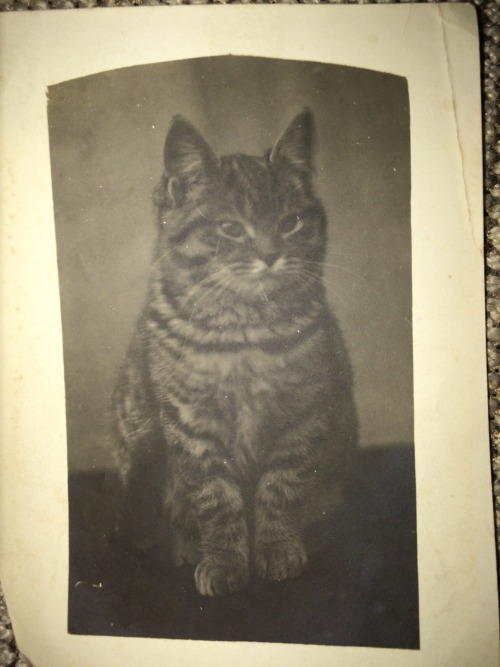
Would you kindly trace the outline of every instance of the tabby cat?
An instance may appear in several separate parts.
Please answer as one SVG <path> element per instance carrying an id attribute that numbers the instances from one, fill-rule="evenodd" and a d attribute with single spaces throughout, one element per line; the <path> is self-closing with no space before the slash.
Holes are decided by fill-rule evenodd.
<path id="1" fill-rule="evenodd" d="M 169 532 L 174 562 L 195 564 L 195 583 L 200 594 L 214 596 L 244 588 L 252 574 L 274 581 L 299 576 L 307 566 L 306 527 L 321 510 L 320 497 L 333 497 L 345 471 L 345 462 L 356 440 L 356 417 L 352 395 L 350 369 L 340 331 L 327 306 L 322 274 L 326 243 L 326 216 L 312 185 L 313 117 L 307 109 L 293 120 L 274 146 L 260 158 L 239 153 L 218 158 L 197 130 L 181 116 L 173 119 L 164 148 L 165 171 L 156 193 L 159 229 L 146 304 L 121 371 L 114 398 L 114 416 L 119 445 L 119 463 L 124 495 L 117 529 L 130 540 L 145 547 L 162 529 Z"/>

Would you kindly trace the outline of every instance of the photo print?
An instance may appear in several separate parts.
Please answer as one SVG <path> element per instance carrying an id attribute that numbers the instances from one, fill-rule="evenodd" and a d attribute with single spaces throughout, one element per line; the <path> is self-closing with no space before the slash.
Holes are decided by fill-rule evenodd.
<path id="1" fill-rule="evenodd" d="M 413 422 L 410 121 L 407 81 L 400 76 L 339 65 L 239 56 L 220 56 L 138 66 L 104 72 L 51 86 L 48 91 L 50 147 L 64 349 L 70 512 L 69 632 L 75 634 L 292 643 L 417 649 L 419 645 L 416 510 Z"/>

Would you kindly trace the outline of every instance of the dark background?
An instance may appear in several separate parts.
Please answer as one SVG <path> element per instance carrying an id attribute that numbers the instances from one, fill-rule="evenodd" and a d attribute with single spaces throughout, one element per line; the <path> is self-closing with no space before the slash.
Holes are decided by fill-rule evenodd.
<path id="1" fill-rule="evenodd" d="M 325 64 L 226 56 L 126 68 L 62 83 L 49 89 L 49 124 L 63 332 L 69 469 L 70 543 L 69 630 L 74 633 L 418 648 L 418 604 L 413 433 L 409 112 L 406 80 L 392 75 Z M 355 395 L 360 417 L 361 445 L 344 505 L 335 517 L 314 529 L 309 572 L 294 581 L 275 583 L 253 581 L 244 592 L 211 601 L 195 591 L 192 569 L 172 569 L 160 548 L 149 560 L 140 560 L 111 539 L 117 487 L 112 469 L 107 414 L 115 373 L 129 341 L 144 298 L 156 222 L 150 197 L 162 171 L 163 142 L 173 115 L 181 113 L 196 125 L 218 154 L 233 152 L 263 153 L 305 105 L 313 110 L 317 126 L 317 188 L 330 218 L 326 273 L 329 300 L 343 330 L 354 369 Z"/>

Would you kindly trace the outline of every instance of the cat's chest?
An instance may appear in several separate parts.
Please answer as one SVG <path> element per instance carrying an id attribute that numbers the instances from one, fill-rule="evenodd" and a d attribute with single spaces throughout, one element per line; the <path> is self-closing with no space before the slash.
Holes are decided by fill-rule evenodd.
<path id="1" fill-rule="evenodd" d="M 199 350 L 187 344 L 183 350 L 183 354 L 175 358 L 169 355 L 162 364 L 156 352 L 152 366 L 156 370 L 155 379 L 159 399 L 175 405 L 182 422 L 192 431 L 212 434 L 232 452 L 233 461 L 240 471 L 248 471 L 266 457 L 277 436 L 295 423 L 303 411 L 304 400 L 313 402 L 318 394 L 328 390 L 329 367 L 325 333 L 321 326 L 291 345 L 284 344 L 271 351 L 252 346 L 234 352 Z"/>
<path id="2" fill-rule="evenodd" d="M 310 394 L 312 385 L 316 387 L 326 382 L 325 358 L 322 332 L 318 330 L 315 334 L 302 341 L 291 349 L 284 348 L 271 353 L 257 348 L 240 351 L 236 353 L 189 353 L 177 370 L 188 393 L 191 412 L 198 419 L 206 420 L 221 429 L 227 437 L 249 440 L 255 439 L 264 430 L 269 430 L 270 423 L 280 430 L 298 410 L 305 394 Z"/>
<path id="3" fill-rule="evenodd" d="M 202 420 L 206 419 L 211 421 L 210 406 L 214 408 L 217 415 L 216 423 L 211 425 L 232 452 L 234 463 L 241 469 L 247 469 L 250 463 L 257 463 L 260 459 L 265 458 L 270 437 L 270 427 L 281 429 L 284 423 L 283 414 L 284 405 L 290 402 L 290 395 L 293 389 L 287 381 L 291 373 L 286 354 L 267 355 L 255 350 L 250 353 L 204 361 L 210 381 L 208 401 L 196 401 L 192 409 Z"/>
<path id="4" fill-rule="evenodd" d="M 249 403 L 255 410 L 266 404 L 268 400 L 274 396 L 285 377 L 293 373 L 290 367 L 290 361 L 284 353 L 271 355 L 263 353 L 259 349 L 232 354 L 208 354 L 198 355 L 191 359 L 191 369 L 195 369 L 195 374 L 201 385 L 205 385 L 211 396 L 218 401 L 221 408 L 229 404 L 236 409 L 241 409 Z M 188 375 L 190 368 L 186 368 Z"/>

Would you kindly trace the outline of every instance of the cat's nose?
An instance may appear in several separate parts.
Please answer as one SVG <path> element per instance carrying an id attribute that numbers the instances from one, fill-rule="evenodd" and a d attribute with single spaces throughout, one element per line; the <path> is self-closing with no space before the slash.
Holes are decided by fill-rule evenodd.
<path id="1" fill-rule="evenodd" d="M 266 263 L 269 268 L 272 268 L 275 263 L 278 259 L 280 255 L 279 253 L 275 252 L 271 252 L 261 256 L 261 259 Z"/>

